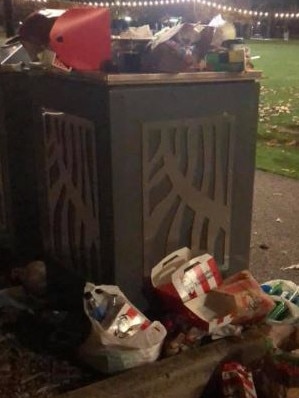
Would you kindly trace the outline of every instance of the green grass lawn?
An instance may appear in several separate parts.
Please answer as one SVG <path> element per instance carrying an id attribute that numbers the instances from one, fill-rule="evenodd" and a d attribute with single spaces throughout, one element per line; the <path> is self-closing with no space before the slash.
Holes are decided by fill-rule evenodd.
<path id="1" fill-rule="evenodd" d="M 291 40 L 287 42 L 275 40 L 255 41 L 252 40 L 247 43 L 251 50 L 252 56 L 260 56 L 260 58 L 253 61 L 255 68 L 263 71 L 264 78 L 261 82 L 260 111 L 256 162 L 257 168 L 299 179 L 299 41 Z"/>

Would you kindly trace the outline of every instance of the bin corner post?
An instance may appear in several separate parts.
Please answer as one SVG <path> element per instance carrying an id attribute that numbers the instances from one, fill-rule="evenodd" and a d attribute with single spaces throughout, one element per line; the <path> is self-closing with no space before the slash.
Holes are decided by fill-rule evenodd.
<path id="1" fill-rule="evenodd" d="M 250 257 L 250 246 L 252 215 L 254 188 L 255 166 L 256 142 L 256 137 L 258 125 L 258 110 L 259 102 L 260 84 L 254 81 L 247 82 L 247 100 L 249 104 L 245 113 L 245 107 L 238 126 L 238 131 L 236 145 L 238 149 L 235 153 L 236 154 L 234 168 L 234 179 L 232 217 L 234 221 L 231 227 L 231 250 L 232 256 L 229 261 L 234 265 L 228 272 L 228 276 L 249 267 Z"/>
<path id="2" fill-rule="evenodd" d="M 4 0 L 3 5 L 4 20 L 5 24 L 5 28 L 6 36 L 9 37 L 13 36 L 15 35 L 15 31 L 13 17 L 13 7 L 12 0 Z"/>
<path id="3" fill-rule="evenodd" d="M 25 259 L 33 258 L 40 251 L 41 243 L 38 215 L 37 188 L 35 174 L 35 144 L 32 145 L 32 125 L 33 121 L 32 102 L 32 94 L 30 90 L 31 80 L 27 74 L 8 73 L 3 80 L 3 87 L 5 98 L 5 127 L 7 134 L 7 154 L 8 170 L 10 182 L 10 193 L 11 221 L 15 243 L 15 248 L 19 256 Z"/>
<path id="4" fill-rule="evenodd" d="M 0 248 L 10 246 L 12 242 L 11 241 L 11 227 L 9 223 L 9 212 L 9 199 L 8 201 L 9 189 L 8 183 L 9 179 L 8 177 L 7 158 L 7 141 L 4 117 L 5 110 L 4 109 L 4 94 L 0 83 Z"/>

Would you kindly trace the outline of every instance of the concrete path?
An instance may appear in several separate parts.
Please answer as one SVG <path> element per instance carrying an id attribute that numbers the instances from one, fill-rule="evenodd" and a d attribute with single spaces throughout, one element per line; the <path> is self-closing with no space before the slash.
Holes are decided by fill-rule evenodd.
<path id="1" fill-rule="evenodd" d="M 288 271 L 283 271 L 279 268 L 295 264 L 299 264 L 299 180 L 296 180 L 256 170 L 252 226 L 250 269 L 253 274 L 259 282 L 279 278 L 292 280 L 299 285 L 299 270 Z M 263 245 L 264 249 L 259 246 Z"/>

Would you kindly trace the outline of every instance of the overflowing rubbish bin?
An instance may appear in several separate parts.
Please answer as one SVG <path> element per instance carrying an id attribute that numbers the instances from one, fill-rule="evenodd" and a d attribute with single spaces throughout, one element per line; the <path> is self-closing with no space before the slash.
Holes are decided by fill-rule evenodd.
<path id="1" fill-rule="evenodd" d="M 5 126 L 8 137 L 8 147 L 15 237 L 17 249 L 28 255 L 46 251 L 53 253 L 84 274 L 91 280 L 118 284 L 135 304 L 144 305 L 143 289 L 152 267 L 167 254 L 183 246 L 191 247 L 193 254 L 205 252 L 213 254 L 218 263 L 230 274 L 248 266 L 252 201 L 259 85 L 256 81 L 257 72 L 236 75 L 225 72 L 162 74 L 75 75 L 31 70 L 32 71 L 1 73 L 1 89 L 5 96 Z"/>
<path id="2" fill-rule="evenodd" d="M 30 15 L 24 22 L 16 39 L 29 58 L 18 63 L 20 53 L 0 66 L 0 286 L 0 342 L 3 353 L 0 363 L 0 395 L 40 396 L 49 397 L 106 378 L 102 382 L 65 394 L 70 397 L 91 396 L 153 397 L 158 396 L 188 397 L 232 396 L 289 398 L 298 395 L 298 285 L 286 280 L 270 280 L 260 284 L 248 270 L 255 150 L 260 72 L 253 70 L 250 53 L 242 38 L 235 38 L 235 27 L 218 15 L 207 25 L 182 23 L 154 34 L 147 25 L 110 36 L 109 9 L 101 7 L 75 7 L 68 10 L 43 9 Z"/>

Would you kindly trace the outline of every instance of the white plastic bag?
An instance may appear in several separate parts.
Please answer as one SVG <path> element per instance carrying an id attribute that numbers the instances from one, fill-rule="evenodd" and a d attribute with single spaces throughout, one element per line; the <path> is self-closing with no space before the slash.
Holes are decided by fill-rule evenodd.
<path id="1" fill-rule="evenodd" d="M 88 310 L 86 302 L 84 300 L 84 307 L 86 314 L 89 318 L 92 325 L 91 333 L 87 340 L 79 347 L 79 358 L 94 368 L 99 370 L 104 373 L 110 374 L 151 362 L 155 361 L 158 357 L 165 337 L 167 332 L 163 325 L 159 322 L 155 321 L 151 323 L 144 329 L 140 328 L 135 334 L 124 337 L 114 334 L 106 330 L 102 327 L 101 323 L 90 316 Z M 128 304 L 135 308 L 129 301 L 117 286 L 105 285 L 96 286 L 87 282 L 85 288 L 85 292 L 91 292 L 96 289 L 100 289 L 109 294 L 122 296 Z"/>
<path id="2" fill-rule="evenodd" d="M 280 323 L 288 324 L 292 324 L 298 322 L 299 316 L 299 307 L 293 303 L 289 300 L 283 297 L 272 295 L 271 294 L 272 299 L 276 302 L 284 302 L 288 308 L 289 314 L 286 318 L 281 321 L 272 320 L 268 319 L 267 322 L 269 323 L 273 323 L 282 324 Z M 263 283 L 263 285 L 267 285 L 271 287 L 273 287 L 279 284 L 280 284 L 283 291 L 288 292 L 292 295 L 293 294 L 297 292 L 298 292 L 298 286 L 293 282 L 288 280 L 276 279 L 278 280 L 274 280 L 268 281 Z"/>

